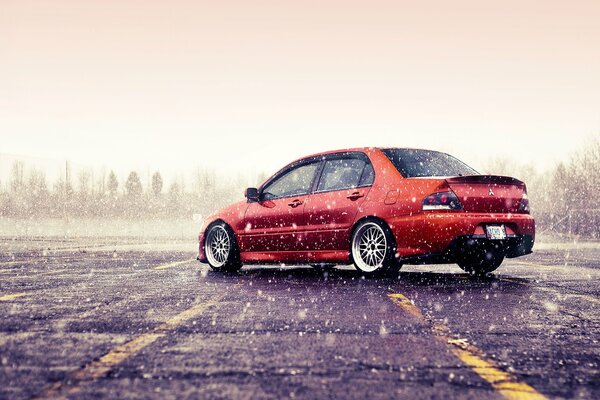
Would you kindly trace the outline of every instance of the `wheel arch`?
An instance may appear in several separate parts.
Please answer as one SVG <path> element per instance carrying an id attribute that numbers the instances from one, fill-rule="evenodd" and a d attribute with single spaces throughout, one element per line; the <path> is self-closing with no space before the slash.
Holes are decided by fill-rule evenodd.
<path id="1" fill-rule="evenodd" d="M 206 258 L 206 241 L 208 237 L 208 233 L 214 226 L 218 225 L 222 225 L 224 229 L 231 235 L 231 248 L 232 254 L 228 260 L 229 265 L 226 264 L 222 266 L 223 270 L 230 272 L 239 270 L 241 268 L 242 264 L 240 260 L 240 251 L 239 242 L 234 230 L 230 224 L 226 221 L 220 218 L 216 218 L 207 225 L 204 231 L 205 232 L 203 240 L 204 240 L 203 246 L 204 248 L 205 256 Z M 210 266 L 214 269 L 214 267 Z"/>
<path id="2" fill-rule="evenodd" d="M 206 225 L 205 231 L 207 231 L 213 226 L 219 223 L 222 223 L 226 225 L 231 229 L 231 227 L 227 222 L 220 218 L 217 218 L 215 219 Z"/>
<path id="3" fill-rule="evenodd" d="M 236 243 L 236 245 L 240 245 L 236 234 L 234 230 L 231 225 L 226 221 L 221 218 L 216 218 L 216 219 L 209 223 L 206 227 L 204 231 L 205 233 L 204 238 L 204 242 L 206 242 L 206 235 L 212 227 L 216 225 L 221 223 L 231 232 Z"/>
<path id="4" fill-rule="evenodd" d="M 349 249 L 349 256 L 350 262 L 354 263 L 352 252 L 352 239 L 356 230 L 360 225 L 362 223 L 368 221 L 375 221 L 381 223 L 385 229 L 387 229 L 391 236 L 394 242 L 394 246 L 396 254 L 393 255 L 397 258 L 397 251 L 398 245 L 394 234 L 390 226 L 385 219 L 374 215 L 368 215 L 362 217 L 355 221 L 349 233 L 348 241 Z"/>

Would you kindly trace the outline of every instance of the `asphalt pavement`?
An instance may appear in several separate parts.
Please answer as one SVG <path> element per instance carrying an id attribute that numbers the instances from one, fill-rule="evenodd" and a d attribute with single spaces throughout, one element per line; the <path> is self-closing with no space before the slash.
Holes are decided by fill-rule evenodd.
<path id="1" fill-rule="evenodd" d="M 324 272 L 305 266 L 252 266 L 230 276 L 217 273 L 196 261 L 192 244 L 189 251 L 170 249 L 166 246 L 121 247 L 111 244 L 100 247 L 85 245 L 48 251 L 3 247 L 0 256 L 0 399 L 54 398 L 215 399 L 417 398 L 422 399 L 571 398 L 600 399 L 600 249 L 590 246 L 537 250 L 533 255 L 508 261 L 491 277 L 473 279 L 454 265 L 404 267 L 398 276 L 366 280 L 349 265 Z"/>

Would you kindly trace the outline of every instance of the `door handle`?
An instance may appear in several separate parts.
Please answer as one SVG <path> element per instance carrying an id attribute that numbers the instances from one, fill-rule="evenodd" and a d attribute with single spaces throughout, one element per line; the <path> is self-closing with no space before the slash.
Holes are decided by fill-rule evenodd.
<path id="1" fill-rule="evenodd" d="M 289 203 L 288 204 L 289 206 L 293 208 L 295 208 L 303 204 L 302 200 L 296 199 Z"/>
<path id="2" fill-rule="evenodd" d="M 347 196 L 347 198 L 353 201 L 357 200 L 358 199 L 364 197 L 364 194 L 363 194 L 359 192 L 353 192 L 353 193 Z"/>

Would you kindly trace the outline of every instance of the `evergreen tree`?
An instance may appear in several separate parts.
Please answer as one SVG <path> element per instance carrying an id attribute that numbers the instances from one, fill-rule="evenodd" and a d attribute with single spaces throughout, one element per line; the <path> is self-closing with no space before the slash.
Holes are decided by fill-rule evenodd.
<path id="1" fill-rule="evenodd" d="M 116 195 L 118 188 L 119 184 L 116 176 L 114 172 L 111 169 L 111 171 L 108 178 L 107 188 L 110 195 L 114 197 Z"/>
<path id="2" fill-rule="evenodd" d="M 136 197 L 141 195 L 143 191 L 141 181 L 136 171 L 132 171 L 129 175 L 125 184 L 126 192 L 128 196 L 134 196 Z"/>
<path id="3" fill-rule="evenodd" d="M 158 171 L 153 174 L 152 179 L 152 191 L 155 196 L 159 196 L 161 194 L 163 186 L 163 181 L 161 176 L 159 172 Z"/>

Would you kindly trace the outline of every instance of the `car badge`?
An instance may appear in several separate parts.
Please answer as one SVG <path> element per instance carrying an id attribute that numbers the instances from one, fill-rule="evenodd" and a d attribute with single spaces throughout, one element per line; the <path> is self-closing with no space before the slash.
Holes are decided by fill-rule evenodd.
<path id="1" fill-rule="evenodd" d="M 488 191 L 489 196 L 495 196 L 494 192 L 493 192 L 492 188 L 489 188 L 489 193 Z"/>

